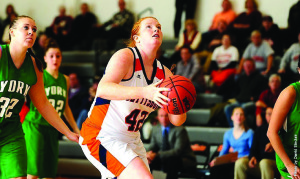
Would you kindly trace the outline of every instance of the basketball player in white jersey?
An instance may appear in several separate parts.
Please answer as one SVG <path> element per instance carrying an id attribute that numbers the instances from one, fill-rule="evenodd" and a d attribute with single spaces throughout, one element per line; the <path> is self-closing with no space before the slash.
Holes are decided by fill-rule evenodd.
<path id="1" fill-rule="evenodd" d="M 167 91 L 171 89 L 157 87 L 163 79 L 167 78 L 173 75 L 170 70 L 163 66 L 159 61 L 155 59 L 156 53 L 162 42 L 163 35 L 161 31 L 161 26 L 157 19 L 153 17 L 147 17 L 141 19 L 133 25 L 130 41 L 128 44 L 129 48 L 119 50 L 113 55 L 108 64 L 104 75 L 99 84 L 96 97 L 91 108 L 87 119 L 83 124 L 81 132 L 80 144 L 86 156 L 95 167 L 101 172 L 102 178 L 116 178 L 120 179 L 125 178 L 145 179 L 152 178 L 146 157 L 146 152 L 141 141 L 139 131 L 144 121 L 151 112 L 160 107 L 167 104 L 168 98 L 160 93 L 163 91 Z M 185 122 L 186 118 L 186 113 L 179 115 L 173 115 L 169 114 L 170 122 L 177 126 Z"/>

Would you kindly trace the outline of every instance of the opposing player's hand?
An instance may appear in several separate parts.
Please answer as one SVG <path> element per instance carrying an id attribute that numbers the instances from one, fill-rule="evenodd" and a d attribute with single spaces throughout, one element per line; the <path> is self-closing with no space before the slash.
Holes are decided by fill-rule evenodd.
<path id="1" fill-rule="evenodd" d="M 71 132 L 67 135 L 66 136 L 68 139 L 77 143 L 79 142 L 79 134 L 73 133 L 75 132 Z"/>
<path id="2" fill-rule="evenodd" d="M 161 84 L 163 80 L 162 80 L 158 82 L 153 84 L 146 87 L 145 88 L 145 95 L 144 97 L 155 102 L 156 104 L 162 108 L 163 108 L 163 105 L 167 105 L 168 104 L 167 102 L 171 100 L 160 92 L 166 91 L 170 91 L 170 89 L 168 88 L 162 88 L 156 87 Z"/>

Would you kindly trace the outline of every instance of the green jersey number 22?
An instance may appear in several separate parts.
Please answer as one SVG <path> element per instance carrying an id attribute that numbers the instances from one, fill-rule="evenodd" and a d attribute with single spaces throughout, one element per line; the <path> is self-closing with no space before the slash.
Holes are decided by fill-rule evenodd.
<path id="1" fill-rule="evenodd" d="M 62 112 L 63 111 L 61 111 L 64 105 L 64 101 L 62 100 L 57 100 L 57 102 L 56 104 L 54 99 L 49 99 L 49 101 L 55 109 L 59 115 L 60 117 Z"/>

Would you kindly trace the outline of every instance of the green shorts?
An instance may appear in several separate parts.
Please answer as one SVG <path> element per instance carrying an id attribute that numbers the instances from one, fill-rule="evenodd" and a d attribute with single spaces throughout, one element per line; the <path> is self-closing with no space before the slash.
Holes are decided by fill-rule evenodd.
<path id="1" fill-rule="evenodd" d="M 58 164 L 58 131 L 51 126 L 42 125 L 35 123 L 30 122 L 25 120 L 23 124 L 23 128 L 25 135 L 28 162 L 27 160 L 27 173 L 31 175 L 38 176 L 41 178 L 55 178 L 56 176 Z"/>
<path id="2" fill-rule="evenodd" d="M 15 138 L 13 137 L 15 136 L 10 136 L 9 142 L 3 145 L 0 145 L 0 179 L 14 178 L 17 177 L 26 177 L 27 175 L 27 171 L 26 173 L 27 167 L 27 159 L 25 143 L 24 136 L 19 137 Z M 15 139 L 13 141 L 12 138 L 14 138 Z"/>

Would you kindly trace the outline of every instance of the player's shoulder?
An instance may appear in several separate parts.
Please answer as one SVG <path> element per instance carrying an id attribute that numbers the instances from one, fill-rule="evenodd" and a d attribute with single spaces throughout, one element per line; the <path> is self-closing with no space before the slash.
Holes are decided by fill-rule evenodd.
<path id="1" fill-rule="evenodd" d="M 112 60 L 116 60 L 126 62 L 132 62 L 134 59 L 134 55 L 130 48 L 123 48 L 125 49 L 121 49 L 114 53 L 111 59 Z"/>

